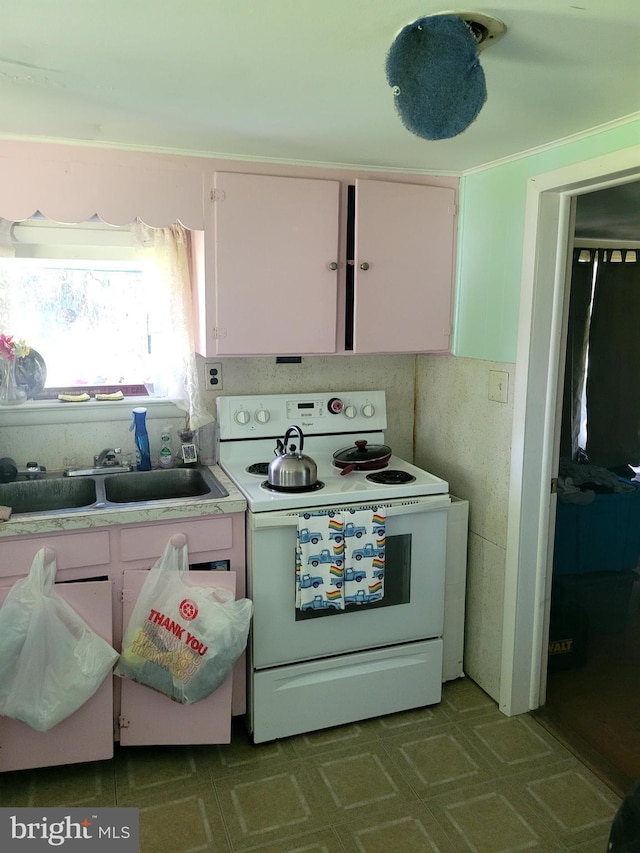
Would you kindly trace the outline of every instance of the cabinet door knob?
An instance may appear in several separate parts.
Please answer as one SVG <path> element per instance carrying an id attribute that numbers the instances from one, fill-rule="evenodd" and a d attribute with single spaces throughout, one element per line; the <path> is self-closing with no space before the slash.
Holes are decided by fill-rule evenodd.
<path id="1" fill-rule="evenodd" d="M 328 266 L 329 270 L 335 271 L 338 267 L 338 264 L 335 262 L 330 262 Z"/>
<path id="2" fill-rule="evenodd" d="M 364 262 L 360 264 L 360 269 L 364 271 L 368 270 L 370 266 L 368 262 Z"/>

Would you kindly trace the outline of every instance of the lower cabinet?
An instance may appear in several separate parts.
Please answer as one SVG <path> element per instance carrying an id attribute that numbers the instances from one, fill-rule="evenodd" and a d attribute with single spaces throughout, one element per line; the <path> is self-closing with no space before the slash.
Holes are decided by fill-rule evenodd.
<path id="1" fill-rule="evenodd" d="M 162 694 L 129 679 L 121 679 L 121 700 L 119 721 L 120 741 L 122 745 L 229 743 L 231 738 L 232 675 L 207 698 L 191 705 L 183 705 Z M 127 625 L 146 576 L 144 571 L 124 572 L 123 634 Z M 190 580 L 197 586 L 229 589 L 235 593 L 235 573 L 229 572 L 194 571 L 190 573 Z"/>
<path id="2" fill-rule="evenodd" d="M 19 721 L 0 716 L 0 771 L 6 771 L 107 759 L 114 756 L 113 720 L 113 678 L 107 677 L 88 702 L 56 726 L 46 732 L 40 732 Z M 96 582 L 57 584 L 56 590 L 99 636 L 112 644 L 111 584 L 106 580 Z M 4 601 L 10 589 L 0 587 L 0 605 Z"/>
<path id="3" fill-rule="evenodd" d="M 119 652 L 123 631 L 147 572 L 156 561 L 172 536 L 180 532 L 187 537 L 192 580 L 199 585 L 231 589 L 237 598 L 245 596 L 244 512 L 141 524 L 107 526 L 96 529 L 0 539 L 0 605 L 14 582 L 27 574 L 36 553 L 45 546 L 55 550 L 57 562 L 56 589 L 93 629 Z M 120 740 L 123 745 L 229 743 L 232 715 L 243 714 L 246 708 L 246 664 L 244 655 L 235 665 L 233 675 L 207 699 L 186 707 L 145 686 L 113 676 L 106 679 L 91 699 L 80 709 L 48 732 L 40 733 L 25 724 L 0 716 L 0 772 L 113 758 L 114 740 Z"/>

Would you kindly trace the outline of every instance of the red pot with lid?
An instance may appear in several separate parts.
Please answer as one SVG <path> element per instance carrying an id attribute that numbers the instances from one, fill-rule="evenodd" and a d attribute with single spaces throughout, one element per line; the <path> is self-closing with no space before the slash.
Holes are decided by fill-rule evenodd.
<path id="1" fill-rule="evenodd" d="M 376 470 L 386 467 L 392 453 L 390 446 L 378 444 L 370 444 L 365 440 L 356 440 L 354 445 L 336 452 L 333 456 L 335 466 L 342 469 L 340 475 L 345 475 L 354 470 Z"/>

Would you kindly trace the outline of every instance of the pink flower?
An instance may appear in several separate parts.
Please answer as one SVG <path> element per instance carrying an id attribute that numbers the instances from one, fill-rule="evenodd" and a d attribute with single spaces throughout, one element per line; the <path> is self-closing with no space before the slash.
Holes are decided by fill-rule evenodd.
<path id="1" fill-rule="evenodd" d="M 22 358 L 29 354 L 30 348 L 24 339 L 14 340 L 13 335 L 0 334 L 0 358 L 5 360 L 12 361 L 16 358 Z"/>

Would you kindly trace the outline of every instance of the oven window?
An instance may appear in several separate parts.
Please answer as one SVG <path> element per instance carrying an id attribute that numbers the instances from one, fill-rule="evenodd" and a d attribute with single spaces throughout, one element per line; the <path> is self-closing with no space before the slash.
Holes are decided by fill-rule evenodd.
<path id="1" fill-rule="evenodd" d="M 308 610 L 304 611 L 296 610 L 295 621 L 302 621 L 330 616 L 338 616 L 409 603 L 411 590 L 411 534 L 406 534 L 387 536 L 385 546 L 384 593 L 382 599 L 365 605 L 347 604 L 344 610 L 336 610 L 332 608 L 321 610 Z M 358 589 L 354 580 L 350 588 L 351 592 Z M 367 581 L 365 578 L 361 583 L 366 590 Z M 370 574 L 370 569 L 363 565 L 364 570 Z"/>

